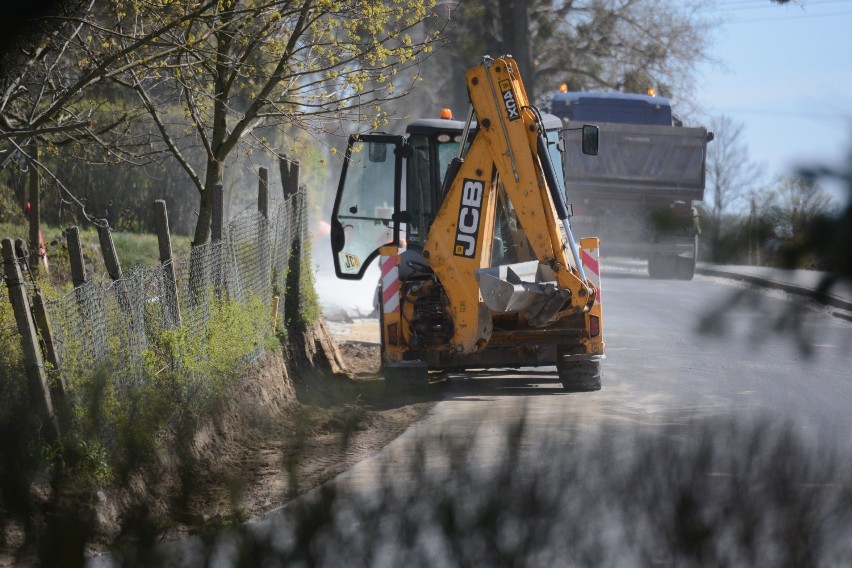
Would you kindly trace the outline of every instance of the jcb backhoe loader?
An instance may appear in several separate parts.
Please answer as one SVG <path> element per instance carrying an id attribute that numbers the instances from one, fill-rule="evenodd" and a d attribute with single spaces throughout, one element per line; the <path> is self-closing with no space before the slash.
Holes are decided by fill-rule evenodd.
<path id="1" fill-rule="evenodd" d="M 555 365 L 565 390 L 599 390 L 604 349 L 597 238 L 573 239 L 562 186 L 561 155 L 557 148 L 561 121 L 542 115 L 529 102 L 516 64 L 511 58 L 486 59 L 465 73 L 471 106 L 466 123 L 444 119 L 420 119 L 408 125 L 406 137 L 377 134 L 350 137 L 331 220 L 331 238 L 336 274 L 342 279 L 361 279 L 371 261 L 379 255 L 381 276 L 378 293 L 383 372 L 388 382 L 427 383 L 430 371 Z M 597 127 L 583 125 L 584 153 L 597 153 Z"/>

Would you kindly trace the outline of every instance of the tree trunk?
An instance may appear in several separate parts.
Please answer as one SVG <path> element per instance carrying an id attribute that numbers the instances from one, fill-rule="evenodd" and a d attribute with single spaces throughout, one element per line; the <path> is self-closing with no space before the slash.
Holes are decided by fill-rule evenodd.
<path id="1" fill-rule="evenodd" d="M 197 221 L 192 245 L 201 245 L 209 242 L 212 219 L 212 205 L 213 189 L 217 184 L 222 184 L 224 175 L 224 163 L 212 158 L 208 158 L 204 190 L 202 191 Z"/>
<path id="2" fill-rule="evenodd" d="M 29 241 L 30 253 L 29 264 L 31 272 L 37 276 L 39 269 L 39 262 L 41 255 L 40 222 L 41 222 L 40 211 L 40 175 L 36 164 L 38 148 L 34 141 L 28 148 L 33 160 L 29 164 Z"/>
<path id="3" fill-rule="evenodd" d="M 534 104 L 535 98 L 532 63 L 530 49 L 530 45 L 527 2 L 523 0 L 514 0 L 513 5 L 511 24 L 513 27 L 513 43 L 511 52 L 519 67 L 520 74 L 524 81 L 526 93 L 529 100 Z"/>

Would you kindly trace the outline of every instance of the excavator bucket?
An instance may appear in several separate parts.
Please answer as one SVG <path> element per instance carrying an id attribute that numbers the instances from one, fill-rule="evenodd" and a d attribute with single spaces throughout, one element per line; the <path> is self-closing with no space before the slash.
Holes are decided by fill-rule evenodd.
<path id="1" fill-rule="evenodd" d="M 494 312 L 518 312 L 524 314 L 529 324 L 535 327 L 545 327 L 555 314 L 562 310 L 569 298 L 570 291 L 558 287 L 555 275 L 550 267 L 537 261 L 529 261 L 476 270 L 476 275 L 483 301 Z"/>

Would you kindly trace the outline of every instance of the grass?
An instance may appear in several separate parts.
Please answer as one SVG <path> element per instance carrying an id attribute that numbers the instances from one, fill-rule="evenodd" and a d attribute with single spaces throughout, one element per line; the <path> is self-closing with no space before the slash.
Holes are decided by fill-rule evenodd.
<path id="1" fill-rule="evenodd" d="M 123 270 L 136 266 L 151 266 L 159 263 L 159 250 L 157 234 L 113 231 L 112 235 L 117 254 Z M 44 226 L 43 231 L 47 247 L 48 260 L 52 263 L 58 261 L 63 265 L 68 259 L 54 259 L 57 254 L 64 254 L 64 228 Z M 103 270 L 103 262 L 100 252 L 100 245 L 97 230 L 93 227 L 80 230 L 80 237 L 85 256 L 91 256 L 96 269 Z M 0 238 L 23 238 L 28 241 L 28 224 L 0 223 Z M 172 235 L 172 247 L 174 256 L 187 256 L 190 248 L 191 237 Z"/>

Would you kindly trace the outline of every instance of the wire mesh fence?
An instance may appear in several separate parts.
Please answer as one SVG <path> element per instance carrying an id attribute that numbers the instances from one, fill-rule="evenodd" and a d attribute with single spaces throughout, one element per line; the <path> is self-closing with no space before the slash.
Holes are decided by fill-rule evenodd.
<path id="1" fill-rule="evenodd" d="M 274 293 L 280 294 L 282 301 L 287 297 L 285 279 L 293 250 L 299 250 L 298 241 L 303 235 L 306 215 L 304 187 L 298 193 L 270 205 L 269 219 L 256 212 L 245 212 L 232 219 L 225 228 L 221 241 L 193 247 L 189 255 L 165 264 L 128 270 L 122 279 L 106 284 L 88 281 L 60 299 L 48 302 L 47 309 L 53 324 L 62 375 L 68 383 L 98 367 L 108 366 L 111 379 L 117 391 L 136 388 L 165 370 L 179 369 L 188 381 L 196 382 L 212 369 L 224 369 L 225 359 L 233 355 L 245 362 L 255 361 L 264 354 L 264 340 L 271 328 L 271 313 Z M 209 347 L 209 341 L 217 335 L 224 345 L 235 343 L 248 347 L 241 351 Z"/>

